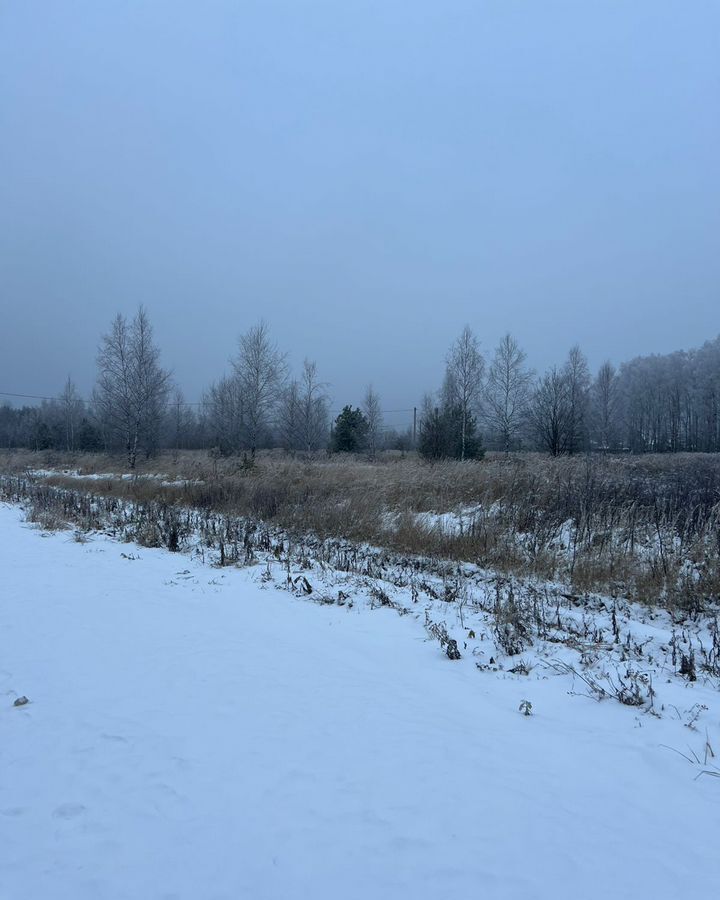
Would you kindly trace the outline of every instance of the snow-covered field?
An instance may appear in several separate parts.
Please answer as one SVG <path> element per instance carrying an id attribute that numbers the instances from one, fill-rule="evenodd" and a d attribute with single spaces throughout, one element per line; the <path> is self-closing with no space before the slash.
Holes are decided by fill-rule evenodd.
<path id="1" fill-rule="evenodd" d="M 470 652 L 451 662 L 424 630 L 422 612 L 401 616 L 387 606 L 317 604 L 276 587 L 262 564 L 246 569 L 209 567 L 188 556 L 122 544 L 99 535 L 77 543 L 70 531 L 46 534 L 24 522 L 20 509 L 0 505 L 0 900 L 91 900 L 319 898 L 643 898 L 712 897 L 720 884 L 720 782 L 669 748 L 703 757 L 706 738 L 719 750 L 717 690 L 704 683 L 666 685 L 678 714 L 659 717 L 617 703 L 568 694 L 572 682 L 539 665 L 526 677 L 479 666 Z M 704 707 L 696 726 L 682 711 Z M 518 711 L 523 700 L 533 703 L 530 717 Z M 28 705 L 12 705 L 24 694 Z"/>

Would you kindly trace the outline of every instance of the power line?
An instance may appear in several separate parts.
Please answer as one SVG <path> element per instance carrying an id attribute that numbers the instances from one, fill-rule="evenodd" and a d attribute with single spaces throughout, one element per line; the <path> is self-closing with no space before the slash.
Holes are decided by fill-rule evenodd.
<path id="1" fill-rule="evenodd" d="M 59 400 L 59 398 L 36 395 L 15 393 L 7 392 L 0 391 L 0 396 L 4 396 L 27 399 L 33 399 L 44 400 L 48 401 Z"/>

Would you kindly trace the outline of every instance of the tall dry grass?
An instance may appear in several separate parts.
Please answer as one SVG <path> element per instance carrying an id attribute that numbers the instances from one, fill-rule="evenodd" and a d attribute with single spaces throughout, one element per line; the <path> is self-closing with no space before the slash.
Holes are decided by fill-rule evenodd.
<path id="1" fill-rule="evenodd" d="M 269 523 L 295 535 L 308 535 L 369 543 L 403 553 L 474 563 L 504 573 L 559 580 L 575 591 L 600 591 L 693 611 L 720 598 L 720 455 L 594 456 L 552 459 L 538 454 L 489 455 L 483 462 L 425 464 L 415 458 L 383 458 L 373 463 L 359 458 L 290 459 L 279 454 L 263 454 L 251 467 L 239 459 L 213 459 L 204 454 L 186 452 L 146 461 L 131 479 L 109 477 L 86 482 L 59 473 L 43 481 L 58 488 L 142 503 L 207 511 Z M 86 473 L 124 473 L 123 461 L 100 455 L 35 454 L 27 452 L 0 455 L 0 471 L 19 474 L 35 469 L 77 469 Z M 466 513 L 443 521 L 418 515 L 422 513 L 456 513 L 461 509 Z M 176 483 L 163 485 L 158 473 Z"/>

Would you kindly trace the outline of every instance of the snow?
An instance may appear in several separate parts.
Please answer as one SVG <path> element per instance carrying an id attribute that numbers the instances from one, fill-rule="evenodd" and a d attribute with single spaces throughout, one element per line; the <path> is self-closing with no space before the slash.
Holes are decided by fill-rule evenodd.
<path id="1" fill-rule="evenodd" d="M 106 480 L 131 480 L 135 479 L 156 480 L 165 476 L 153 474 L 119 473 L 108 472 L 106 473 L 83 473 L 76 469 L 32 469 L 27 472 L 32 476 L 38 478 L 47 478 L 60 477 L 91 481 Z"/>
<path id="2" fill-rule="evenodd" d="M 483 513 L 483 507 L 476 504 L 471 506 L 462 506 L 445 512 L 425 511 L 411 513 L 412 519 L 417 526 L 428 531 L 436 531 L 441 534 L 448 535 L 460 535 L 472 532 L 478 519 Z M 381 515 L 381 524 L 383 529 L 390 532 L 397 531 L 402 514 L 392 509 L 386 509 Z M 497 511 L 492 507 L 485 510 L 485 514 L 490 514 Z"/>
<path id="3" fill-rule="evenodd" d="M 417 524 L 429 530 L 436 530 L 443 534 L 450 535 L 460 535 L 471 532 L 474 527 L 476 519 L 483 509 L 479 506 L 461 507 L 455 510 L 440 513 L 431 511 L 416 513 L 415 518 Z"/>
<path id="4" fill-rule="evenodd" d="M 36 478 L 55 478 L 59 477 L 81 481 L 154 481 L 165 487 L 180 487 L 205 483 L 200 479 L 173 479 L 166 475 L 154 473 L 83 473 L 76 469 L 30 469 L 27 474 Z"/>
<path id="5" fill-rule="evenodd" d="M 423 629 L 421 613 L 401 616 L 388 607 L 324 605 L 296 597 L 263 578 L 264 566 L 217 569 L 183 555 L 120 544 L 98 534 L 80 544 L 69 531 L 46 535 L 25 523 L 18 509 L 0 505 L 0 899 L 61 900 L 296 898 L 603 898 L 712 896 L 720 882 L 717 824 L 720 819 L 720 779 L 705 776 L 670 748 L 702 755 L 706 732 L 718 751 L 717 691 L 706 685 L 668 686 L 687 695 L 686 707 L 707 705 L 702 734 L 669 717 L 657 718 L 615 703 L 568 695 L 572 683 L 537 666 L 528 678 L 478 668 L 471 653 L 452 663 Z M 523 716 L 517 707 L 527 698 L 533 715 Z M 31 703 L 15 709 L 12 702 L 23 694 Z"/>

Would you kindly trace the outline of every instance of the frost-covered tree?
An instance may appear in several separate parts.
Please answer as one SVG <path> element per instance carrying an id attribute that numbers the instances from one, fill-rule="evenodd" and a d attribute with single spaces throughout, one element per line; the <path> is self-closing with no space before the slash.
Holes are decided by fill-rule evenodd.
<path id="1" fill-rule="evenodd" d="M 281 353 L 270 337 L 268 325 L 261 321 L 240 337 L 238 355 L 232 363 L 242 401 L 243 413 L 243 429 L 247 448 L 254 457 L 260 440 L 273 424 L 276 410 L 287 376 L 287 366 L 285 354 Z"/>
<path id="2" fill-rule="evenodd" d="M 78 392 L 76 387 L 70 376 L 68 376 L 58 402 L 62 416 L 65 441 L 65 449 L 72 451 L 76 449 L 76 434 L 83 416 L 85 407 L 84 403 Z"/>
<path id="3" fill-rule="evenodd" d="M 279 405 L 278 414 L 277 430 L 281 446 L 287 451 L 293 454 L 299 449 L 300 417 L 300 393 L 298 380 L 293 378 L 288 383 L 283 391 Z"/>
<path id="4" fill-rule="evenodd" d="M 475 419 L 479 410 L 482 382 L 485 364 L 476 338 L 469 326 L 465 326 L 462 332 L 449 351 L 446 361 L 446 373 L 442 391 L 444 408 L 459 410 L 460 422 L 460 460 L 469 457 L 468 450 L 471 421 Z"/>
<path id="5" fill-rule="evenodd" d="M 203 400 L 203 411 L 206 431 L 212 444 L 223 454 L 237 453 L 243 448 L 244 428 L 244 408 L 239 379 L 234 376 L 224 376 L 218 381 L 212 384 L 205 394 Z"/>
<path id="6" fill-rule="evenodd" d="M 380 396 L 374 389 L 372 385 L 368 385 L 364 395 L 362 408 L 367 424 L 366 446 L 368 454 L 371 459 L 375 459 L 380 443 L 383 421 Z"/>
<path id="7" fill-rule="evenodd" d="M 611 362 L 607 361 L 602 364 L 593 381 L 590 393 L 591 426 L 592 442 L 597 449 L 608 451 L 617 450 L 620 432 L 620 400 L 617 373 Z"/>
<path id="8" fill-rule="evenodd" d="M 567 402 L 567 419 L 565 452 L 572 454 L 586 449 L 588 444 L 588 419 L 589 397 L 591 377 L 587 361 L 579 346 L 575 345 L 571 349 L 562 371 L 562 376 L 566 382 Z"/>
<path id="9" fill-rule="evenodd" d="M 329 417 L 325 383 L 318 380 L 316 363 L 305 360 L 300 378 L 291 380 L 283 391 L 279 405 L 278 420 L 278 429 L 282 446 L 289 451 L 313 452 L 326 445 L 329 427 Z"/>
<path id="10" fill-rule="evenodd" d="M 168 405 L 165 427 L 164 440 L 165 446 L 172 448 L 176 456 L 181 449 L 190 449 L 196 446 L 198 426 L 197 417 L 191 405 L 186 402 L 185 397 L 181 389 L 176 386 L 172 391 L 171 398 Z"/>
<path id="11" fill-rule="evenodd" d="M 306 452 L 316 451 L 322 446 L 327 444 L 327 440 L 329 425 L 329 415 L 326 391 L 327 385 L 318 379 L 316 363 L 306 359 L 303 364 L 303 368 L 299 382 L 299 428 L 300 448 Z"/>
<path id="12" fill-rule="evenodd" d="M 532 387 L 533 375 L 531 371 L 525 368 L 525 354 L 512 336 L 508 333 L 503 337 L 495 351 L 493 359 L 489 367 L 485 388 L 484 399 L 485 419 L 492 430 L 497 436 L 503 449 L 507 453 L 516 441 L 525 421 Z"/>
<path id="13" fill-rule="evenodd" d="M 134 468 L 140 451 L 150 454 L 157 448 L 160 423 L 164 414 L 171 384 L 170 373 L 160 365 L 160 352 L 153 340 L 152 328 L 147 314 L 142 306 L 130 324 L 121 313 L 115 318 L 108 333 L 102 337 L 97 356 L 97 378 L 93 399 L 94 409 L 109 446 L 124 446 L 130 468 Z"/>

